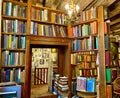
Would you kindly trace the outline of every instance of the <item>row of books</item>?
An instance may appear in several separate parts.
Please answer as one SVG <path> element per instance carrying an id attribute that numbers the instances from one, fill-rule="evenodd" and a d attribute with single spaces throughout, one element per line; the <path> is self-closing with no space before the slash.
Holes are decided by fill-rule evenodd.
<path id="1" fill-rule="evenodd" d="M 80 11 L 80 14 L 78 18 L 80 19 L 74 23 L 78 23 L 92 19 L 97 18 L 97 8 L 96 7 L 92 7 L 89 9 L 84 11 Z"/>
<path id="2" fill-rule="evenodd" d="M 90 62 L 95 62 L 96 60 L 96 55 L 87 55 L 89 54 L 85 55 L 77 53 L 73 53 L 75 54 L 71 54 L 71 64 L 80 64 L 82 62 L 87 62 L 85 63 Z"/>
<path id="3" fill-rule="evenodd" d="M 83 39 L 79 39 L 81 40 L 77 39 L 72 41 L 72 49 L 73 51 L 78 50 L 85 50 L 98 49 L 98 37 L 96 36 L 92 37 L 91 35 L 90 37 Z"/>
<path id="4" fill-rule="evenodd" d="M 2 65 L 7 66 L 15 66 L 20 65 L 25 66 L 25 53 L 23 52 L 12 52 L 5 50 L 7 51 L 3 51 L 2 54 Z"/>
<path id="5" fill-rule="evenodd" d="M 78 91 L 91 92 L 96 92 L 96 80 L 97 79 L 93 78 L 79 77 L 77 77 L 77 83 L 76 90 Z"/>
<path id="6" fill-rule="evenodd" d="M 11 70 L 10 69 L 4 70 L 4 68 L 1 72 L 1 82 L 18 82 L 16 83 L 24 82 L 24 76 L 25 78 L 24 74 L 25 76 L 25 70 L 20 69 L 22 68 L 15 69 L 15 68 Z"/>
<path id="7" fill-rule="evenodd" d="M 73 35 L 72 33 L 73 37 L 83 37 L 88 35 L 97 34 L 98 33 L 97 26 L 97 22 L 95 21 L 89 24 L 80 25 L 73 27 Z"/>
<path id="8" fill-rule="evenodd" d="M 109 83 L 113 82 L 117 77 L 119 73 L 119 72 L 120 71 L 115 68 L 106 68 L 106 82 Z"/>
<path id="9" fill-rule="evenodd" d="M 21 36 L 11 35 L 4 34 L 3 37 L 4 38 L 3 41 L 3 48 L 10 48 L 15 49 L 16 48 L 21 49 L 25 49 L 26 47 L 26 37 L 25 36 Z"/>
<path id="10" fill-rule="evenodd" d="M 39 9 L 32 7 L 31 10 L 31 19 L 34 19 L 44 21 L 55 23 L 61 24 L 65 24 L 65 16 L 66 18 L 65 14 L 53 12 L 46 9 Z"/>
<path id="11" fill-rule="evenodd" d="M 31 34 L 35 35 L 46 36 L 50 36 L 57 37 L 55 36 L 60 37 L 67 37 L 67 31 L 66 27 L 60 26 L 51 25 L 47 25 L 39 24 L 35 22 L 31 22 Z"/>
<path id="12" fill-rule="evenodd" d="M 80 69 L 79 72 L 79 76 L 84 77 L 96 77 L 97 75 L 97 69 Z M 78 75 L 77 74 L 77 76 L 78 76 Z"/>
<path id="13" fill-rule="evenodd" d="M 4 32 L 8 32 L 19 33 L 17 34 L 21 33 L 22 34 L 26 33 L 26 22 L 21 21 L 17 20 L 13 20 L 3 19 L 2 22 L 2 28 L 3 26 L 2 31 Z"/>
<path id="14" fill-rule="evenodd" d="M 3 11 L 2 9 L 2 14 L 5 15 L 10 16 L 21 17 L 25 18 L 26 16 L 26 10 L 27 10 L 25 6 L 15 5 L 11 2 L 3 2 L 3 8 L 2 6 Z"/>

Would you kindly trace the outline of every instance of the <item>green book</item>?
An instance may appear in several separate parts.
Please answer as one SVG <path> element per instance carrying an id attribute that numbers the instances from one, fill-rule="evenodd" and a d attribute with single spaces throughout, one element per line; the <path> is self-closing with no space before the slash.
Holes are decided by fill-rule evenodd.
<path id="1" fill-rule="evenodd" d="M 111 82 L 111 70 L 107 68 L 106 71 L 106 82 L 109 83 Z"/>

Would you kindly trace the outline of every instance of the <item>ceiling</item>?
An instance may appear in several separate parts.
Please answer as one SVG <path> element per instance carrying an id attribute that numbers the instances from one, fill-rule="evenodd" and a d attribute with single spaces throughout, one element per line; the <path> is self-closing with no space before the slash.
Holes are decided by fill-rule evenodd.
<path id="1" fill-rule="evenodd" d="M 84 10 L 92 6 L 96 6 L 103 5 L 103 4 L 109 6 L 110 5 L 115 1 L 117 0 L 73 0 L 74 3 L 79 5 L 80 6 L 80 10 Z M 65 4 L 70 2 L 72 0 L 32 0 L 33 3 L 37 2 L 38 4 L 39 2 L 39 5 L 52 8 L 61 10 L 65 10 Z"/>

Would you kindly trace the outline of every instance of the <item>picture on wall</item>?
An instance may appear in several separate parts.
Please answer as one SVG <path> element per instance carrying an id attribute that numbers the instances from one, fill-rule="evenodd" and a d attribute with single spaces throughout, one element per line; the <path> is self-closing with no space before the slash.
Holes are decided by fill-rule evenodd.
<path id="1" fill-rule="evenodd" d="M 40 59 L 39 63 L 41 64 L 39 65 L 44 65 L 44 59 Z"/>

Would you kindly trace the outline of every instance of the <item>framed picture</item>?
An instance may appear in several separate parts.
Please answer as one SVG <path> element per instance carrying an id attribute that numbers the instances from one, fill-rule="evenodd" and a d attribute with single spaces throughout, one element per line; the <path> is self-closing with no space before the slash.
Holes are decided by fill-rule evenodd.
<path id="1" fill-rule="evenodd" d="M 39 63 L 41 64 L 39 65 L 43 65 L 44 63 L 44 59 L 40 59 Z"/>
<path id="2" fill-rule="evenodd" d="M 42 58 L 48 58 L 49 56 L 49 54 L 47 53 L 43 53 L 42 56 Z"/>

